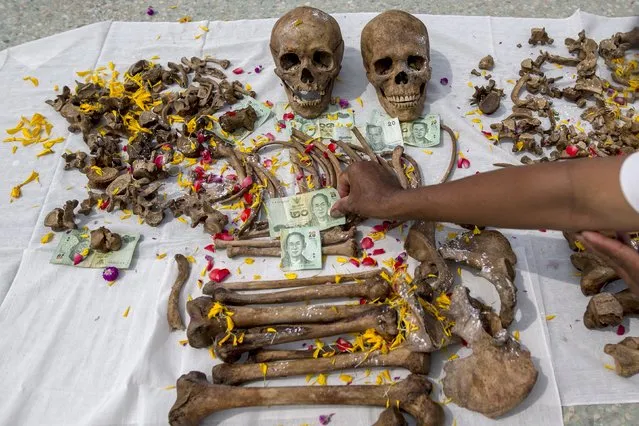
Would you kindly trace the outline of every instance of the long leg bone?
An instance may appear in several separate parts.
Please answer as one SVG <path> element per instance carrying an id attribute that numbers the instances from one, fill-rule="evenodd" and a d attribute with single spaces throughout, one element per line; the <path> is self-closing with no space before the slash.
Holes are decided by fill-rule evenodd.
<path id="1" fill-rule="evenodd" d="M 225 282 L 221 283 L 209 282 L 203 288 L 203 293 L 207 295 L 211 295 L 215 288 L 224 288 L 234 290 L 252 290 L 275 289 L 289 288 L 323 284 L 330 284 L 338 281 L 343 282 L 349 282 L 377 277 L 380 275 L 381 269 L 373 269 L 375 270 L 365 271 L 347 274 L 315 276 L 304 278 L 289 280 L 291 279 L 285 279 L 258 281 L 234 282 Z"/>
<path id="2" fill-rule="evenodd" d="M 190 272 L 190 264 L 183 254 L 175 254 L 175 260 L 178 266 L 178 274 L 173 285 L 172 286 L 168 301 L 167 318 L 170 329 L 170 331 L 182 330 L 186 329 L 184 323 L 180 315 L 178 304 L 179 304 L 179 297 L 181 290 L 188 279 Z"/>
<path id="3" fill-rule="evenodd" d="M 281 243 L 279 239 L 249 240 L 227 240 L 215 239 L 214 241 L 216 249 L 225 249 L 229 247 L 237 247 L 241 246 L 246 247 L 280 247 Z M 347 230 L 342 230 L 341 227 L 334 227 L 320 232 L 322 245 L 332 245 L 341 243 L 353 238 L 355 236 L 356 228 L 352 227 Z"/>
<path id="4" fill-rule="evenodd" d="M 384 354 L 378 352 L 373 354 L 362 352 L 340 354 L 327 358 L 316 358 L 280 361 L 265 363 L 231 364 L 221 363 L 212 368 L 212 381 L 217 384 L 236 385 L 252 381 L 261 380 L 265 377 L 270 378 L 286 377 L 304 375 L 312 373 L 316 374 L 324 372 L 337 371 L 345 369 L 381 367 L 404 368 L 413 373 L 426 375 L 429 371 L 430 359 L 430 354 L 413 352 L 407 349 L 397 349 Z M 262 371 L 266 364 L 266 376 Z"/>
<path id="5" fill-rule="evenodd" d="M 606 344 L 603 351 L 614 358 L 615 362 L 615 370 L 617 374 L 623 377 L 630 377 L 638 373 L 639 373 L 639 338 L 635 337 L 627 337 L 617 344 Z"/>
<path id="6" fill-rule="evenodd" d="M 399 405 L 400 409 L 414 416 L 418 426 L 438 426 L 443 424 L 444 416 L 442 407 L 428 398 L 433 385 L 424 376 L 410 375 L 405 379 L 390 385 L 369 386 L 363 385 L 340 386 L 253 388 L 237 387 L 211 384 L 206 379 L 206 375 L 200 372 L 193 371 L 180 377 L 177 382 L 177 394 L 176 401 L 169 413 L 169 423 L 173 426 L 196 426 L 208 416 L 220 411 L 236 408 L 255 406 L 310 405 L 353 405 L 376 406 Z"/>
<path id="7" fill-rule="evenodd" d="M 308 359 L 314 358 L 313 355 L 313 351 L 308 349 L 304 350 L 279 350 L 259 349 L 261 350 L 253 351 L 249 354 L 248 361 L 255 363 L 279 361 L 289 360 Z"/>
<path id="8" fill-rule="evenodd" d="M 340 305 L 338 306 L 295 306 L 258 308 L 233 306 L 228 308 L 232 313 L 232 320 L 236 328 L 248 328 L 279 324 L 329 323 L 364 313 L 375 308 L 375 305 L 358 305 L 352 306 Z M 187 311 L 191 317 L 187 330 L 187 337 L 191 346 L 198 348 L 207 347 L 211 345 L 216 337 L 224 332 L 227 328 L 226 319 L 215 316 L 209 319 L 208 314 L 215 303 L 213 299 L 208 297 L 199 297 L 187 303 Z"/>
<path id="9" fill-rule="evenodd" d="M 448 242 L 440 248 L 440 252 L 445 259 L 464 263 L 479 271 L 479 275 L 490 281 L 496 288 L 500 298 L 500 318 L 504 327 L 508 327 L 513 321 L 516 302 L 516 288 L 514 284 L 515 273 L 513 266 L 517 260 L 508 240 L 498 231 L 486 230 L 478 234 L 466 233 Z"/>
<path id="10" fill-rule="evenodd" d="M 384 299 L 390 291 L 389 285 L 380 277 L 375 277 L 363 283 L 353 283 L 330 285 L 319 285 L 283 291 L 255 294 L 245 294 L 224 288 L 216 288 L 211 295 L 214 300 L 224 304 L 233 305 L 272 304 L 279 304 L 312 300 L 338 298 L 365 298 L 369 300 Z"/>
<path id="11" fill-rule="evenodd" d="M 607 293 L 599 293 L 592 297 L 589 302 L 583 320 L 586 327 L 590 329 L 602 328 L 619 325 L 622 321 L 625 315 L 635 314 L 639 314 L 639 297 L 627 289 L 615 294 Z"/>
<path id="12" fill-rule="evenodd" d="M 263 257 L 281 257 L 281 247 L 257 247 L 235 246 L 227 248 L 227 255 L 230 259 L 238 256 Z M 341 243 L 321 247 L 322 254 L 327 255 L 338 255 L 352 257 L 357 256 L 357 243 L 353 240 L 348 240 Z"/>
<path id="13" fill-rule="evenodd" d="M 216 355 L 225 362 L 234 362 L 245 352 L 272 345 L 310 339 L 360 332 L 370 329 L 375 329 L 382 337 L 389 339 L 397 334 L 397 312 L 387 306 L 374 306 L 376 307 L 362 314 L 328 324 L 290 325 L 275 326 L 269 327 L 276 331 L 264 331 L 245 334 L 243 342 L 235 346 L 228 344 L 220 346 L 216 341 L 215 350 Z"/>

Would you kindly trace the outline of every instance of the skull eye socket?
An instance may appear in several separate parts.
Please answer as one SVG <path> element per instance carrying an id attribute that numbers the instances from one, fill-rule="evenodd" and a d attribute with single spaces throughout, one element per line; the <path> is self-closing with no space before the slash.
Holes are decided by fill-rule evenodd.
<path id="1" fill-rule="evenodd" d="M 280 63 L 281 67 L 285 70 L 288 70 L 295 66 L 300 64 L 300 60 L 297 54 L 293 53 L 286 53 L 280 57 Z"/>
<path id="2" fill-rule="evenodd" d="M 425 59 L 423 57 L 419 56 L 414 56 L 412 55 L 408 57 L 407 61 L 408 67 L 414 70 L 419 71 L 422 69 L 425 63 Z"/>
<path id="3" fill-rule="evenodd" d="M 389 57 L 385 57 L 374 62 L 374 68 L 376 73 L 381 75 L 388 74 L 390 71 L 392 67 L 393 63 L 392 59 Z"/>
<path id="4" fill-rule="evenodd" d="M 313 63 L 319 68 L 327 69 L 333 67 L 333 58 L 331 53 L 324 51 L 315 51 L 312 58 Z"/>

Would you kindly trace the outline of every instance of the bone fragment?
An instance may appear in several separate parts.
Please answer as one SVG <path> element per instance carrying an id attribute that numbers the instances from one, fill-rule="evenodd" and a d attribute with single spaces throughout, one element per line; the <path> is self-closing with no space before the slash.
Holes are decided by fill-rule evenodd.
<path id="1" fill-rule="evenodd" d="M 227 256 L 230 258 L 241 256 L 260 257 L 281 257 L 281 247 L 260 247 L 232 246 L 227 249 Z M 357 257 L 357 243 L 352 239 L 334 245 L 322 246 L 322 255 L 335 255 L 351 257 Z"/>
<path id="2" fill-rule="evenodd" d="M 211 295 L 214 300 L 224 304 L 232 305 L 277 304 L 323 299 L 340 298 L 365 298 L 369 300 L 384 299 L 390 291 L 389 285 L 380 277 L 374 277 L 362 283 L 350 283 L 330 285 L 318 285 L 295 289 L 256 294 L 247 294 L 224 288 L 219 287 L 214 289 Z"/>
<path id="3" fill-rule="evenodd" d="M 372 426 L 404 426 L 408 425 L 404 417 L 396 406 L 390 406 L 383 411 L 378 418 L 378 420 Z"/>
<path id="4" fill-rule="evenodd" d="M 186 257 L 181 254 L 176 254 L 174 258 L 178 266 L 178 274 L 172 286 L 168 301 L 167 318 L 169 326 L 171 332 L 178 330 L 183 330 L 186 328 L 180 314 L 178 304 L 179 306 L 179 299 L 180 293 L 190 274 L 190 264 L 186 258 Z"/>
<path id="5" fill-rule="evenodd" d="M 232 320 L 236 328 L 248 328 L 279 324 L 329 323 L 361 314 L 374 309 L 376 305 L 363 305 L 313 306 L 294 306 L 258 308 L 252 307 L 231 306 L 227 307 L 232 313 Z M 227 328 L 227 322 L 225 318 L 216 316 L 209 319 L 208 314 L 215 302 L 211 297 L 199 297 L 187 303 L 187 311 L 190 316 L 187 332 L 187 337 L 191 346 L 198 348 L 210 346 L 218 335 L 223 334 Z"/>
<path id="6" fill-rule="evenodd" d="M 615 294 L 607 293 L 599 293 L 592 297 L 589 302 L 583 320 L 586 327 L 590 329 L 604 328 L 610 326 L 620 325 L 625 315 L 630 315 L 639 313 L 639 297 L 627 289 Z"/>
<path id="7" fill-rule="evenodd" d="M 335 371 L 346 369 L 382 367 L 391 368 L 403 368 L 408 370 L 412 373 L 425 375 L 429 373 L 430 359 L 429 354 L 425 353 L 412 352 L 407 349 L 397 349 L 384 354 L 377 352 L 370 354 L 365 352 L 345 353 L 332 356 L 306 359 L 286 360 L 264 363 L 228 364 L 224 363 L 214 366 L 212 370 L 212 381 L 217 384 L 236 385 L 257 380 L 295 376 Z M 262 369 L 266 365 L 266 375 L 264 375 Z"/>
<path id="8" fill-rule="evenodd" d="M 599 293 L 605 285 L 620 278 L 614 269 L 609 266 L 600 258 L 594 254 L 589 252 L 579 252 L 571 255 L 571 261 L 574 267 L 582 273 L 580 281 L 581 290 L 584 295 L 589 296 Z"/>
<path id="9" fill-rule="evenodd" d="M 253 388 L 246 388 L 212 384 L 207 381 L 206 375 L 200 372 L 193 371 L 180 377 L 177 382 L 177 398 L 169 413 L 169 423 L 173 426 L 190 426 L 197 425 L 210 415 L 223 410 L 256 406 L 306 405 L 353 405 L 376 406 L 399 405 L 400 409 L 414 416 L 418 426 L 443 426 L 444 415 L 442 407 L 428 398 L 433 385 L 424 376 L 410 375 L 405 379 L 390 385 L 369 386 L 363 385 L 340 386 Z"/>
<path id="10" fill-rule="evenodd" d="M 404 247 L 409 256 L 421 262 L 417 268 L 415 274 L 416 285 L 424 283 L 430 287 L 436 292 L 448 292 L 452 286 L 454 281 L 454 277 L 448 266 L 436 248 L 435 235 L 435 224 L 432 222 L 416 221 L 411 227 L 405 240 Z"/>
<path id="11" fill-rule="evenodd" d="M 399 145 L 393 149 L 392 156 L 392 166 L 399 181 L 402 188 L 406 190 L 409 186 L 408 179 L 404 171 L 404 168 L 402 162 L 402 156 L 404 152 L 403 146 Z"/>
<path id="12" fill-rule="evenodd" d="M 639 373 L 639 338 L 635 337 L 627 337 L 617 344 L 606 344 L 603 351 L 614 358 L 615 362 L 615 372 L 622 377 L 630 377 L 638 373 Z"/>
<path id="13" fill-rule="evenodd" d="M 392 339 L 397 333 L 397 312 L 389 307 L 384 305 L 375 307 L 362 314 L 331 323 L 325 324 L 291 325 L 271 326 L 275 331 L 267 331 L 266 327 L 252 332 L 247 332 L 244 337 L 243 342 L 235 346 L 227 343 L 221 346 L 216 341 L 215 350 L 216 355 L 225 362 L 235 362 L 245 352 L 255 350 L 267 346 L 309 339 L 319 338 L 350 333 L 362 332 L 369 329 L 375 329 L 384 339 Z"/>
<path id="14" fill-rule="evenodd" d="M 227 240 L 215 239 L 214 241 L 216 249 L 225 249 L 231 247 L 258 247 L 262 248 L 269 247 L 280 247 L 281 243 L 279 239 L 249 240 Z M 357 228 L 352 227 L 345 231 L 338 227 L 334 227 L 320 232 L 322 245 L 331 245 L 338 244 L 353 238 Z"/>
<path id="15" fill-rule="evenodd" d="M 257 281 L 235 282 L 225 282 L 221 283 L 209 282 L 203 288 L 203 293 L 209 295 L 213 293 L 214 289 L 219 287 L 234 290 L 252 290 L 275 289 L 289 288 L 314 285 L 335 283 L 338 279 L 341 282 L 350 282 L 360 280 L 364 280 L 379 276 L 381 269 L 375 269 L 373 270 L 365 271 L 347 274 L 329 275 L 315 276 L 296 279 L 286 279 Z"/>

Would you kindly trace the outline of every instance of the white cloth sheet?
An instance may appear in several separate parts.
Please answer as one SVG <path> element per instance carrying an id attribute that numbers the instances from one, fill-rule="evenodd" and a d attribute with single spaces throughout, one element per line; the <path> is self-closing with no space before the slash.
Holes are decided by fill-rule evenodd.
<path id="1" fill-rule="evenodd" d="M 0 380 L 4 389 L 0 404 L 0 423 L 28 425 L 113 424 L 165 424 L 176 391 L 167 389 L 180 374 L 196 369 L 210 374 L 211 360 L 207 351 L 178 345 L 185 333 L 167 333 L 166 302 L 176 270 L 173 253 L 195 253 L 197 262 L 182 295 L 182 309 L 188 295 L 201 295 L 195 283 L 204 262 L 202 248 L 211 241 L 203 232 L 175 220 L 156 229 L 119 219 L 119 214 L 101 214 L 78 218 L 80 226 L 96 227 L 107 219 L 115 232 L 135 231 L 144 234 L 132 265 L 111 288 L 106 286 L 99 270 L 73 268 L 48 264 L 57 240 L 42 246 L 39 238 L 48 231 L 42 223 L 47 212 L 71 198 L 84 199 L 85 178 L 76 172 L 64 172 L 59 154 L 66 148 L 76 150 L 85 148 L 80 135 L 69 134 L 64 120 L 42 102 L 54 96 L 52 86 L 73 83 L 75 72 L 113 62 L 122 71 L 138 59 L 160 55 L 159 63 L 205 54 L 228 59 L 248 71 L 261 64 L 264 71 L 237 77 L 252 86 L 260 100 L 285 101 L 285 95 L 274 73 L 268 43 L 273 20 L 227 22 L 157 23 L 102 22 L 0 52 L 0 129 L 13 127 L 21 116 L 41 112 L 55 125 L 54 135 L 68 137 L 64 144 L 53 147 L 57 154 L 35 159 L 39 147 L 21 147 L 12 155 L 9 144 L 0 145 L 0 165 L 4 178 L 0 180 L 0 254 L 3 260 L 0 264 Z M 620 340 L 612 331 L 588 332 L 579 321 L 588 300 L 580 294 L 566 245 L 553 235 L 533 232 L 508 232 L 520 260 L 518 266 L 519 309 L 513 329 L 520 330 L 522 343 L 530 349 L 541 374 L 532 394 L 514 413 L 496 422 L 451 404 L 446 406 L 447 423 L 523 425 L 561 424 L 560 394 L 563 404 L 639 401 L 638 378 L 622 379 L 604 368 L 603 344 Z M 469 70 L 486 54 L 494 55 L 497 66 L 492 73 L 499 87 L 511 88 L 505 80 L 515 78 L 521 58 L 537 55 L 538 48 L 515 48 L 516 43 L 526 44 L 531 26 L 544 26 L 556 42 L 550 50 L 565 54 L 562 40 L 584 29 L 597 40 L 636 25 L 636 18 L 603 18 L 578 12 L 569 18 L 555 20 L 419 15 L 429 27 L 433 73 L 425 111 L 440 114 L 443 122 L 460 132 L 460 149 L 471 162 L 470 169 L 455 169 L 453 179 L 492 169 L 495 162 L 518 163 L 508 144 L 493 148 L 465 114 L 470 108 Z M 366 80 L 359 50 L 359 33 L 374 14 L 337 14 L 345 42 L 344 64 L 333 94 L 350 101 L 361 124 L 373 108 L 380 108 L 373 89 Z M 212 416 L 207 424 L 318 424 L 318 415 L 335 412 L 332 425 L 371 425 L 381 409 L 333 407 L 290 407 L 234 410 Z M 235 279 L 250 279 L 256 273 L 264 279 L 282 277 L 275 259 L 259 259 L 251 266 L 217 253 L 214 258 L 218 267 L 228 266 Z M 407 150 L 418 159 L 427 183 L 439 181 L 451 153 L 448 138 L 429 155 L 411 147 Z M 463 282 L 492 304 L 498 299 L 491 285 L 464 269 Z M 23 187 L 23 197 L 9 204 L 9 191 L 33 170 L 40 172 L 40 182 Z M 399 229 L 377 245 L 396 255 L 401 249 Z M 453 350 L 435 356 L 432 377 L 440 378 L 442 362 Z M 329 258 L 324 272 L 354 270 Z M 483 119 L 485 126 L 508 114 L 509 99 L 492 120 Z M 37 89 L 21 79 L 28 74 L 41 80 Z M 303 377 L 270 384 L 304 384 Z M 199 25 L 206 25 L 211 30 L 198 40 Z M 546 324 L 545 313 L 558 314 L 556 319 Z M 257 132 L 273 131 L 272 121 Z M 158 252 L 170 253 L 164 260 L 155 259 Z M 436 382 L 435 400 L 443 400 Z M 438 83 L 443 76 L 449 79 L 448 87 Z M 328 382 L 338 384 L 337 374 L 331 375 Z M 357 384 L 367 380 L 356 373 Z M 636 322 L 631 320 L 628 327 L 631 333 Z M 363 108 L 354 100 L 363 99 Z"/>

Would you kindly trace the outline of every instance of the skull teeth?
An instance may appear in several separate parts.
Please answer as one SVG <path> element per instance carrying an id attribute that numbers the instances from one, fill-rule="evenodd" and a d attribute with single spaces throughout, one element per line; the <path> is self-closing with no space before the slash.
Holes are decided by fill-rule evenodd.
<path id="1" fill-rule="evenodd" d="M 307 101 L 301 99 L 296 95 L 294 95 L 293 98 L 294 101 L 301 106 L 306 106 L 304 107 L 320 105 L 319 104 L 321 103 L 321 99 L 319 99 Z"/>
<path id="2" fill-rule="evenodd" d="M 386 97 L 389 102 L 394 103 L 400 104 L 409 103 L 416 103 L 416 101 L 420 98 L 420 94 L 412 94 L 412 95 L 390 96 Z"/>

